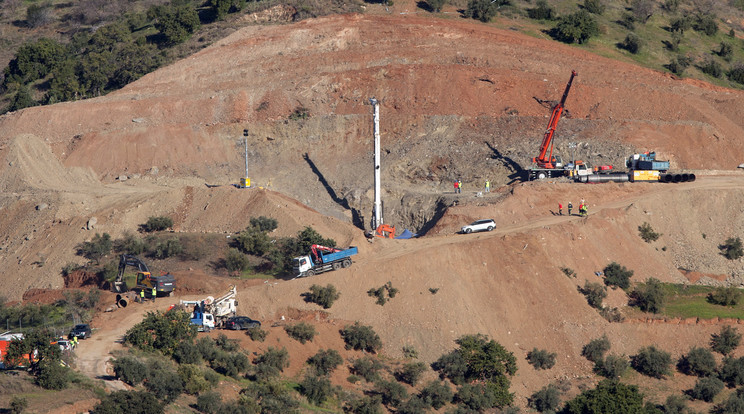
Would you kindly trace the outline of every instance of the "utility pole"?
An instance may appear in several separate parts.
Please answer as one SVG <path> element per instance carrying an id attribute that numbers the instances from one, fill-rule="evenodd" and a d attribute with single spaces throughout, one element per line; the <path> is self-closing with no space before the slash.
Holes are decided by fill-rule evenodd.
<path id="1" fill-rule="evenodd" d="M 248 175 L 248 148 L 247 141 L 248 133 L 248 129 L 244 129 L 243 131 L 245 151 L 245 174 L 243 178 L 241 178 L 240 187 L 243 188 L 250 188 L 251 184 L 250 179 Z"/>
<path id="2" fill-rule="evenodd" d="M 374 214 L 372 226 L 372 231 L 383 223 L 381 201 L 380 162 L 380 135 L 379 120 L 380 116 L 379 109 L 379 102 L 374 98 L 370 98 L 370 102 L 374 108 L 374 183 L 375 185 L 373 213 Z"/>

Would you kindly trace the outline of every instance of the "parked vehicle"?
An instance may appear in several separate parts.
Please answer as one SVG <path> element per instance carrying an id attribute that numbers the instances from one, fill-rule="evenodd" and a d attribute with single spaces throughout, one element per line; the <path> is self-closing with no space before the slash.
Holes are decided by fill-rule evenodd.
<path id="1" fill-rule="evenodd" d="M 87 324 L 78 324 L 73 327 L 68 336 L 69 339 L 76 337 L 80 339 L 86 339 L 90 337 L 92 333 L 91 327 Z"/>
<path id="2" fill-rule="evenodd" d="M 300 277 L 311 276 L 333 270 L 350 267 L 352 263 L 351 256 L 356 255 L 358 251 L 357 247 L 352 246 L 347 249 L 340 249 L 327 247 L 315 244 L 311 246 L 311 255 L 297 257 L 293 259 L 293 269 L 295 278 Z"/>
<path id="3" fill-rule="evenodd" d="M 203 300 L 190 301 L 186 300 L 181 300 L 180 305 L 187 310 L 191 312 L 191 323 L 197 326 L 199 331 L 209 331 L 222 325 L 227 318 L 235 316 L 238 303 L 236 298 L 237 294 L 236 286 L 232 284 L 226 294 L 216 299 L 210 296 Z"/>
<path id="4" fill-rule="evenodd" d="M 247 329 L 256 328 L 261 326 L 261 322 L 250 318 L 245 316 L 235 316 L 229 318 L 224 322 L 223 327 L 225 329 L 240 330 Z"/>
<path id="5" fill-rule="evenodd" d="M 495 224 L 494 220 L 490 219 L 481 219 L 474 222 L 461 228 L 461 232 L 467 234 L 472 232 L 487 231 L 491 231 L 495 228 Z"/>

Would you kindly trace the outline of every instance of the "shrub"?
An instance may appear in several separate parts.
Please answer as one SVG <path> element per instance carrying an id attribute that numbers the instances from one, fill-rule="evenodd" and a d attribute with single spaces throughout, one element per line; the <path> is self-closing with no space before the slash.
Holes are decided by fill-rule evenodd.
<path id="1" fill-rule="evenodd" d="M 158 312 L 148 312 L 143 321 L 128 330 L 125 336 L 125 341 L 139 348 L 149 351 L 159 351 L 166 355 L 172 355 L 177 345 L 184 340 L 188 341 L 193 340 L 196 336 L 196 326 L 191 324 L 190 315 L 184 311 L 176 310 L 172 310 L 164 313 Z"/>
<path id="2" fill-rule="evenodd" d="M 724 325 L 721 329 L 720 333 L 716 334 L 712 334 L 710 343 L 712 350 L 723 355 L 727 355 L 737 348 L 741 340 L 742 335 L 738 333 L 738 330 L 728 325 Z"/>
<path id="3" fill-rule="evenodd" d="M 149 217 L 146 223 L 142 225 L 142 229 L 146 232 L 162 231 L 173 227 L 173 220 L 169 217 L 161 216 L 154 217 Z"/>
<path id="4" fill-rule="evenodd" d="M 289 388 L 283 384 L 277 381 L 269 382 L 251 382 L 241 392 L 240 402 L 249 406 L 247 412 L 256 413 L 260 412 L 269 413 L 296 413 L 299 406 L 299 402 L 293 399 Z"/>
<path id="5" fill-rule="evenodd" d="M 511 404 L 513 400 L 513 394 L 508 393 L 508 379 L 502 376 L 500 381 L 506 381 L 506 383 L 497 383 L 491 382 L 481 383 L 465 384 L 460 388 L 455 396 L 455 401 L 459 402 L 471 410 L 479 411 L 481 412 L 496 407 L 503 407 Z"/>
<path id="6" fill-rule="evenodd" d="M 717 405 L 710 412 L 718 414 L 739 413 L 744 412 L 744 399 L 739 393 L 733 394 L 733 393 L 729 395 L 728 399 Z"/>
<path id="7" fill-rule="evenodd" d="M 555 386 L 551 384 L 534 393 L 529 399 L 528 406 L 540 412 L 555 412 L 560 404 L 560 391 Z"/>
<path id="8" fill-rule="evenodd" d="M 721 254 L 725 256 L 728 260 L 736 260 L 744 256 L 744 250 L 742 247 L 742 243 L 741 238 L 738 237 L 734 238 L 730 238 L 725 241 L 724 244 L 720 245 L 719 248 L 721 250 Z"/>
<path id="9" fill-rule="evenodd" d="M 392 287 L 392 283 L 389 281 L 384 285 L 376 289 L 372 288 L 367 291 L 368 296 L 375 297 L 377 298 L 376 304 L 383 306 L 388 300 L 395 297 L 398 292 L 397 288 Z"/>
<path id="10" fill-rule="evenodd" d="M 160 241 L 156 244 L 152 252 L 152 256 L 158 259 L 164 259 L 178 255 L 183 252 L 183 246 L 178 238 L 173 237 L 168 239 Z"/>
<path id="11" fill-rule="evenodd" d="M 582 356 L 586 357 L 590 361 L 595 362 L 602 361 L 606 353 L 610 350 L 611 346 L 610 342 L 606 335 L 604 335 L 600 338 L 598 338 L 591 341 L 582 348 Z"/>
<path id="12" fill-rule="evenodd" d="M 217 372 L 223 375 L 235 378 L 239 378 L 240 374 L 246 372 L 250 364 L 247 356 L 240 352 L 232 352 L 218 351 L 216 357 L 210 363 L 212 368 Z"/>
<path id="13" fill-rule="evenodd" d="M 134 358 L 128 357 L 123 357 L 115 360 L 113 364 L 114 371 L 116 378 L 131 386 L 136 386 L 144 380 L 148 375 L 148 369 L 146 365 Z"/>
<path id="14" fill-rule="evenodd" d="M 704 63 L 700 66 L 700 70 L 705 73 L 716 78 L 720 78 L 723 74 L 723 69 L 721 65 L 713 59 L 707 58 Z"/>
<path id="15" fill-rule="evenodd" d="M 716 16 L 709 14 L 702 14 L 697 16 L 697 20 L 693 24 L 693 28 L 697 31 L 703 32 L 708 36 L 714 36 L 718 31 L 718 26 L 716 20 Z"/>
<path id="16" fill-rule="evenodd" d="M 410 359 L 417 359 L 418 357 L 418 352 L 414 346 L 410 345 L 404 345 L 402 348 L 402 352 L 404 357 Z"/>
<path id="17" fill-rule="evenodd" d="M 145 385 L 148 391 L 154 395 L 160 400 L 168 404 L 174 401 L 183 391 L 183 384 L 179 375 L 175 372 L 165 368 L 161 368 L 159 369 L 151 369 Z"/>
<path id="18" fill-rule="evenodd" d="M 711 351 L 707 349 L 698 347 L 693 347 L 688 353 L 687 355 L 681 357 L 678 366 L 681 372 L 690 375 L 694 375 L 702 377 L 711 375 L 715 372 L 716 366 L 716 361 Z"/>
<path id="19" fill-rule="evenodd" d="M 249 268 L 249 260 L 247 256 L 236 249 L 230 248 L 227 253 L 225 259 L 225 268 L 230 272 L 242 272 Z"/>
<path id="20" fill-rule="evenodd" d="M 665 294 L 661 282 L 657 279 L 653 278 L 649 278 L 646 283 L 641 284 L 634 289 L 630 296 L 633 300 L 633 304 L 639 307 L 642 311 L 646 312 L 659 313 L 663 308 L 665 300 Z"/>
<path id="21" fill-rule="evenodd" d="M 111 251 L 113 243 L 109 234 L 104 232 L 103 235 L 96 233 L 92 240 L 84 242 L 76 246 L 76 254 L 82 256 L 91 261 L 95 261 L 97 265 L 100 263 L 100 259 L 109 254 Z"/>
<path id="22" fill-rule="evenodd" d="M 301 105 L 295 108 L 292 114 L 289 115 L 288 119 L 294 121 L 306 119 L 310 116 L 310 113 L 308 109 Z"/>
<path id="23" fill-rule="evenodd" d="M 213 340 L 209 337 L 205 336 L 196 341 L 195 345 L 199 353 L 205 361 L 210 362 L 215 359 L 218 350 Z"/>
<path id="24" fill-rule="evenodd" d="M 200 412 L 208 414 L 219 414 L 222 406 L 222 400 L 221 395 L 217 392 L 207 392 L 198 396 L 195 408 Z"/>
<path id="25" fill-rule="evenodd" d="M 611 286 L 615 286 L 619 287 L 624 290 L 629 288 L 630 284 L 630 279 L 634 272 L 625 268 L 625 266 L 622 266 L 615 262 L 613 262 L 604 268 L 605 281 L 604 279 L 605 285 Z"/>
<path id="26" fill-rule="evenodd" d="M 375 382 L 374 391 L 382 397 L 382 403 L 388 406 L 397 407 L 402 403 L 404 399 L 408 398 L 408 394 L 404 386 L 394 381 L 379 380 Z"/>
<path id="27" fill-rule="evenodd" d="M 645 222 L 640 226 L 638 228 L 641 237 L 645 242 L 650 243 L 657 240 L 662 234 L 654 231 L 649 223 Z"/>
<path id="28" fill-rule="evenodd" d="M 332 394 L 332 388 L 330 380 L 328 378 L 321 376 L 307 375 L 300 384 L 300 393 L 306 397 L 312 404 L 319 406 Z"/>
<path id="29" fill-rule="evenodd" d="M 603 307 L 599 310 L 599 314 L 609 322 L 622 322 L 624 318 L 618 308 Z"/>
<path id="30" fill-rule="evenodd" d="M 670 62 L 667 67 L 670 71 L 679 76 L 682 76 L 685 70 L 689 67 L 691 63 L 691 59 L 686 56 L 679 55 Z"/>
<path id="31" fill-rule="evenodd" d="M 178 366 L 177 372 L 184 386 L 184 391 L 190 395 L 196 395 L 209 390 L 211 386 L 205 375 L 205 372 L 198 366 L 191 364 L 182 364 Z"/>
<path id="32" fill-rule="evenodd" d="M 599 27 L 595 19 L 590 13 L 585 10 L 580 11 L 559 18 L 556 27 L 552 29 L 551 34 L 555 39 L 567 43 L 577 43 L 582 44 L 588 41 L 589 38 L 599 34 Z"/>
<path id="33" fill-rule="evenodd" d="M 267 335 L 267 331 L 264 330 L 260 327 L 253 327 L 255 328 L 250 328 L 246 330 L 246 334 L 254 341 L 263 342 L 265 339 Z"/>
<path id="34" fill-rule="evenodd" d="M 738 304 L 741 297 L 741 292 L 738 288 L 732 287 L 718 287 L 712 292 L 707 295 L 707 301 L 710 303 L 725 306 L 734 306 Z"/>
<path id="35" fill-rule="evenodd" d="M 119 239 L 114 242 L 114 247 L 118 252 L 126 254 L 133 255 L 137 256 L 143 253 L 145 249 L 145 244 L 143 240 L 138 236 L 130 232 L 125 232 L 123 238 Z"/>
<path id="36" fill-rule="evenodd" d="M 688 413 L 686 401 L 688 399 L 679 395 L 669 395 L 663 407 L 663 412 L 666 414 L 683 414 Z"/>
<path id="37" fill-rule="evenodd" d="M 330 284 L 324 287 L 314 284 L 309 288 L 309 292 L 304 293 L 305 301 L 317 304 L 321 306 L 325 309 L 329 309 L 336 300 L 340 297 L 340 293 L 336 289 L 334 285 Z"/>
<path id="38" fill-rule="evenodd" d="M 583 5 L 584 9 L 591 13 L 599 15 L 603 14 L 606 8 L 605 4 L 604 4 L 603 0 L 585 0 Z"/>
<path id="39" fill-rule="evenodd" d="M 552 368 L 555 364 L 557 355 L 556 353 L 551 353 L 546 350 L 539 350 L 534 347 L 532 351 L 528 352 L 527 357 L 528 362 L 536 369 L 548 369 Z"/>
<path id="40" fill-rule="evenodd" d="M 733 47 L 730 43 L 726 42 L 721 42 L 718 51 L 716 51 L 716 55 L 717 54 L 725 60 L 730 61 L 733 54 Z"/>
<path id="41" fill-rule="evenodd" d="M 736 82 L 740 84 L 744 84 L 744 64 L 739 63 L 732 67 L 727 74 L 727 76 L 731 81 Z"/>
<path id="42" fill-rule="evenodd" d="M 183 341 L 177 345 L 173 353 L 174 360 L 180 364 L 197 364 L 202 361 L 202 356 L 197 347 L 193 342 L 189 341 Z"/>
<path id="43" fill-rule="evenodd" d="M 606 378 L 611 379 L 616 379 L 622 376 L 626 372 L 630 365 L 626 356 L 609 355 L 603 360 L 597 361 L 595 365 L 595 371 Z"/>
<path id="44" fill-rule="evenodd" d="M 636 54 L 640 52 L 642 45 L 642 41 L 640 37 L 634 33 L 630 32 L 620 44 L 621 48 L 626 50 L 633 54 Z"/>
<path id="45" fill-rule="evenodd" d="M 304 322 L 300 322 L 294 325 L 288 325 L 284 327 L 285 330 L 290 337 L 304 344 L 308 341 L 312 341 L 316 333 L 314 326 Z"/>
<path id="46" fill-rule="evenodd" d="M 337 350 L 331 349 L 325 350 L 321 349 L 314 355 L 308 358 L 307 362 L 314 370 L 317 375 L 328 375 L 334 371 L 337 367 L 343 363 L 343 359 Z"/>
<path id="47" fill-rule="evenodd" d="M 361 325 L 358 321 L 352 325 L 348 325 L 343 328 L 340 333 L 346 344 L 345 349 L 363 350 L 371 353 L 375 353 L 383 346 L 380 338 L 370 326 Z"/>
<path id="48" fill-rule="evenodd" d="M 706 402 L 712 402 L 715 396 L 719 394 L 724 389 L 724 384 L 720 379 L 713 377 L 704 377 L 698 379 L 692 390 L 690 390 L 689 394 L 693 399 L 702 400 Z"/>
<path id="49" fill-rule="evenodd" d="M 631 5 L 633 16 L 639 21 L 645 24 L 648 20 L 653 14 L 654 2 L 651 0 L 632 0 Z"/>
<path id="50" fill-rule="evenodd" d="M 28 406 L 28 401 L 25 397 L 17 396 L 13 396 L 11 399 L 9 413 L 14 414 L 21 414 Z"/>
<path id="51" fill-rule="evenodd" d="M 26 14 L 26 22 L 29 27 L 34 28 L 40 27 L 51 23 L 54 19 L 54 9 L 51 3 L 44 3 L 40 4 L 36 3 L 28 6 Z"/>
<path id="52" fill-rule="evenodd" d="M 667 352 L 658 349 L 654 346 L 649 346 L 641 349 L 638 354 L 631 357 L 631 365 L 640 373 L 648 376 L 661 379 L 670 374 L 671 359 L 671 355 Z"/>
<path id="53" fill-rule="evenodd" d="M 572 278 L 576 278 L 577 276 L 576 272 L 572 269 L 567 267 L 561 267 L 560 270 L 567 276 Z"/>
<path id="54" fill-rule="evenodd" d="M 67 388 L 70 381 L 70 370 L 67 366 L 62 366 L 58 360 L 52 359 L 43 359 L 37 367 L 35 380 L 36 384 L 45 389 L 52 390 L 61 390 Z"/>
<path id="55" fill-rule="evenodd" d="M 256 376 L 260 380 L 265 380 L 279 375 L 283 370 L 285 368 L 289 366 L 289 354 L 285 347 L 280 350 L 272 347 L 269 347 L 265 352 L 254 359 Z"/>
<path id="56" fill-rule="evenodd" d="M 433 12 L 441 12 L 442 7 L 446 4 L 446 0 L 427 0 L 427 3 Z"/>
<path id="57" fill-rule="evenodd" d="M 602 309 L 602 303 L 603 299 L 607 297 L 607 288 L 599 283 L 595 283 L 587 281 L 586 280 L 583 288 L 579 287 L 578 289 L 586 298 L 589 305 L 594 308 L 598 309 Z"/>
<path id="58" fill-rule="evenodd" d="M 514 375 L 517 369 L 515 356 L 498 343 L 481 334 L 475 335 L 465 335 L 456 340 L 459 348 L 441 357 L 433 364 L 434 370 L 439 371 L 441 375 L 448 377 L 453 383 L 458 384 L 479 379 L 486 381 L 492 380 L 509 375 Z"/>
<path id="59" fill-rule="evenodd" d="M 220 333 L 215 340 L 215 344 L 223 350 L 227 352 L 234 352 L 240 349 L 239 340 L 235 339 L 229 339 L 224 333 Z"/>
<path id="60" fill-rule="evenodd" d="M 102 398 L 100 403 L 95 406 L 93 410 L 96 414 L 144 413 L 157 414 L 164 412 L 163 406 L 158 400 L 156 396 L 150 393 L 142 391 L 115 391 Z"/>
<path id="61" fill-rule="evenodd" d="M 445 383 L 436 380 L 432 380 L 425 385 L 420 391 L 419 396 L 424 402 L 437 410 L 439 409 L 451 401 L 454 395 L 450 387 Z"/>
<path id="62" fill-rule="evenodd" d="M 426 369 L 426 364 L 419 362 L 410 362 L 405 364 L 404 364 L 402 368 L 395 372 L 395 376 L 398 381 L 404 382 L 414 387 Z"/>
<path id="63" fill-rule="evenodd" d="M 411 396 L 409 399 L 399 405 L 396 410 L 396 414 L 421 414 L 426 412 L 429 407 L 429 405 L 418 396 Z"/>
<path id="64" fill-rule="evenodd" d="M 265 231 L 260 230 L 258 227 L 249 227 L 244 231 L 239 233 L 235 238 L 235 244 L 239 249 L 248 254 L 259 256 L 263 256 L 271 250 L 273 246 L 271 240 Z"/>
<path id="65" fill-rule="evenodd" d="M 148 11 L 148 17 L 155 20 L 155 27 L 160 33 L 164 45 L 171 46 L 181 43 L 188 39 L 201 25 L 201 23 L 196 9 L 188 4 L 181 5 L 155 6 Z"/>
<path id="66" fill-rule="evenodd" d="M 536 3 L 536 7 L 534 8 L 527 9 L 528 17 L 532 19 L 539 20 L 550 20 L 554 19 L 555 14 L 555 10 L 548 4 L 546 0 L 538 0 Z"/>
<path id="67" fill-rule="evenodd" d="M 637 386 L 624 384 L 620 382 L 606 379 L 598 383 L 596 388 L 584 391 L 573 399 L 567 402 L 562 412 L 568 414 L 595 413 L 644 413 L 643 396 L 638 390 Z"/>
<path id="68" fill-rule="evenodd" d="M 465 18 L 471 18 L 486 22 L 490 21 L 497 13 L 497 7 L 499 6 L 500 0 L 496 2 L 489 0 L 469 0 L 467 7 L 464 14 Z"/>
<path id="69" fill-rule="evenodd" d="M 371 395 L 369 396 L 363 396 L 360 398 L 355 398 L 350 400 L 345 403 L 343 409 L 345 413 L 364 414 L 382 414 L 381 403 L 381 397 L 378 395 Z"/>
<path id="70" fill-rule="evenodd" d="M 382 362 L 376 358 L 369 356 L 365 356 L 352 361 L 351 372 L 362 377 L 368 382 L 373 382 L 379 379 L 379 372 L 384 366 Z"/>
<path id="71" fill-rule="evenodd" d="M 725 357 L 719 370 L 718 377 L 732 387 L 744 385 L 744 358 L 739 358 Z"/>

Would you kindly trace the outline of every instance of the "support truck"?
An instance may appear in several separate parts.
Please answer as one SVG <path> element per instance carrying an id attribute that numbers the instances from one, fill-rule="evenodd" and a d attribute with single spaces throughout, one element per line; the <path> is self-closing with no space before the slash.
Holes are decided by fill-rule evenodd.
<path id="1" fill-rule="evenodd" d="M 352 263 L 351 256 L 358 254 L 357 247 L 352 246 L 347 249 L 340 249 L 327 247 L 315 244 L 311 246 L 311 254 L 304 256 L 293 258 L 293 269 L 295 278 L 310 276 L 341 268 L 348 268 Z"/>
<path id="2" fill-rule="evenodd" d="M 180 305 L 187 310 L 191 312 L 191 323 L 197 326 L 199 331 L 210 331 L 216 327 L 221 327 L 224 321 L 228 318 L 236 315 L 237 307 L 238 303 L 236 298 L 237 294 L 236 286 L 232 284 L 226 294 L 216 299 L 210 296 L 203 300 L 187 301 L 189 300 L 181 300 Z"/>

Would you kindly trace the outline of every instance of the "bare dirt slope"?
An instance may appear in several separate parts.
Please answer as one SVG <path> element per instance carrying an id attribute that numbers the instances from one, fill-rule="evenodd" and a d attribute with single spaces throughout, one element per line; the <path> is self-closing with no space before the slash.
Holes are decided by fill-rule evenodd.
<path id="1" fill-rule="evenodd" d="M 281 221 L 276 235 L 291 235 L 308 225 L 343 245 L 359 245 L 360 253 L 354 267 L 309 279 L 241 286 L 241 312 L 272 322 L 298 311 L 316 310 L 299 297 L 312 283 L 334 283 L 343 294 L 324 323 L 340 325 L 357 320 L 373 325 L 383 338 L 386 355 L 399 356 L 402 345 L 415 345 L 427 363 L 453 347 L 458 335 L 481 332 L 495 338 L 518 356 L 520 371 L 514 382 L 520 401 L 553 379 L 592 375 L 590 364 L 579 356 L 582 345 L 606 331 L 617 353 L 631 354 L 644 344 L 662 344 L 677 357 L 693 344 L 704 345 L 716 327 L 698 324 L 609 324 L 590 308 L 575 289 L 613 260 L 635 269 L 637 282 L 652 276 L 665 281 L 682 281 L 679 266 L 703 273 L 733 275 L 729 283 L 740 283 L 740 263 L 722 259 L 716 245 L 742 232 L 743 177 L 732 170 L 744 159 L 743 127 L 744 95 L 594 56 L 574 48 L 470 22 L 407 16 L 346 15 L 306 21 L 288 26 L 259 26 L 240 30 L 215 45 L 105 97 L 20 111 L 0 117 L 0 210 L 2 283 L 0 293 L 16 300 L 29 288 L 62 288 L 61 266 L 78 258 L 73 247 L 102 231 L 116 238 L 156 215 L 174 216 L 175 231 L 232 233 L 245 228 L 252 216 L 268 215 Z M 611 184 L 590 186 L 563 182 L 526 183 L 502 188 L 485 197 L 474 196 L 485 178 L 504 185 L 535 152 L 549 112 L 538 100 L 558 100 L 572 68 L 579 72 L 559 128 L 560 149 L 569 141 L 580 142 L 577 157 L 616 164 L 632 148 L 655 150 L 676 169 L 697 169 L 699 181 L 680 185 Z M 431 229 L 423 239 L 365 241 L 361 227 L 368 225 L 371 208 L 371 95 L 382 100 L 386 222 L 404 227 Z M 558 367 L 548 372 L 535 372 L 522 357 L 535 346 L 559 353 Z M 490 216 L 499 224 L 494 233 L 465 236 L 453 234 L 463 223 Z M 242 129 L 249 129 L 249 174 L 258 188 L 242 191 L 231 186 L 243 173 Z M 589 203 L 590 218 L 552 216 L 558 202 L 577 204 L 582 197 Z M 365 292 L 391 280 L 400 295 L 381 308 Z M 645 220 L 665 236 L 653 245 L 641 242 L 636 230 Z M 463 195 L 451 195 L 451 180 L 460 176 L 465 184 Z M 678 391 L 685 383 L 657 381 L 649 386 Z M 612 292 L 608 302 L 617 307 L 628 303 L 622 292 Z M 81 361 L 100 377 L 100 359 Z M 560 272 L 562 265 L 575 269 L 580 277 L 571 280 Z M 289 117 L 303 107 L 309 116 Z M 96 328 L 106 330 L 111 324 L 102 321 Z M 729 170 L 720 176 L 707 170 Z M 101 336 L 109 341 L 120 332 Z"/>

